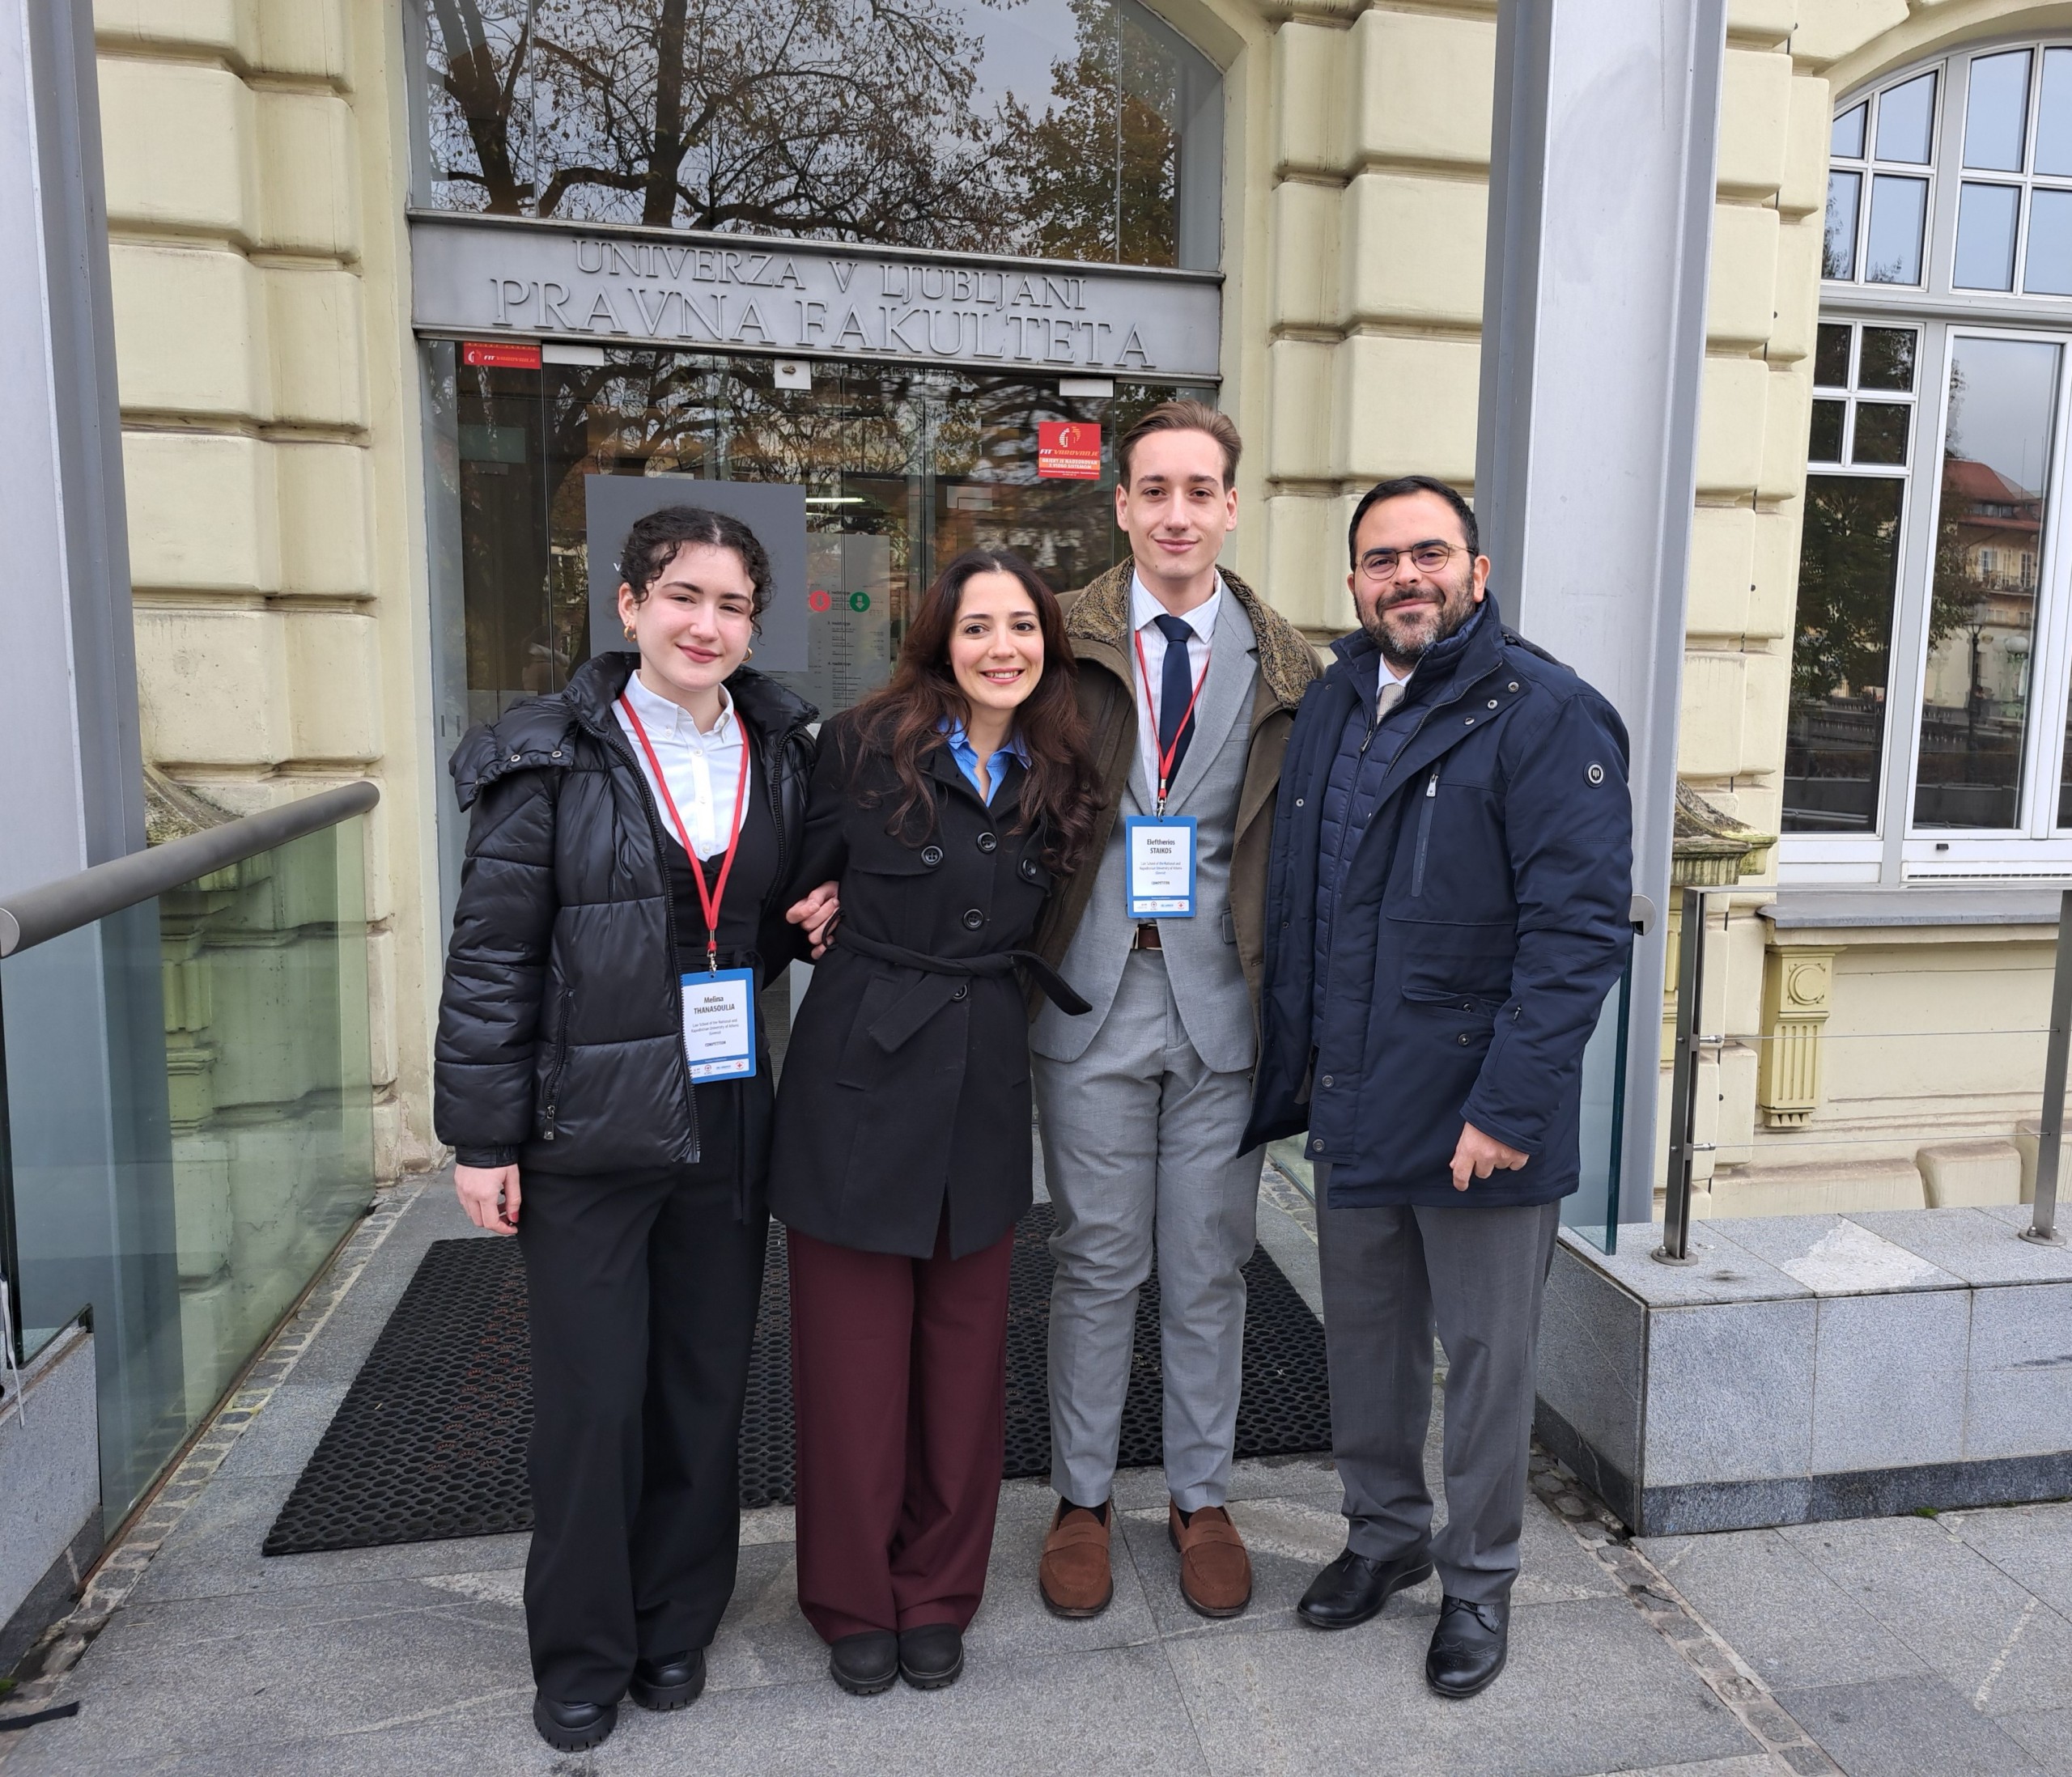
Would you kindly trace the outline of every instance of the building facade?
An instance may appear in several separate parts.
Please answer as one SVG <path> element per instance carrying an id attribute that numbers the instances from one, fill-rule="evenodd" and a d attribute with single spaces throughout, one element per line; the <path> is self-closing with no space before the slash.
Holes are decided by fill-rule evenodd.
<path id="1" fill-rule="evenodd" d="M 1350 506 L 1374 479 L 1415 470 L 1473 484 L 1497 7 L 1475 0 L 1266 5 L 1250 0 L 948 0 L 892 14 L 826 0 L 703 11 L 649 0 L 100 0 L 96 8 L 146 757 L 175 783 L 238 812 L 362 775 L 382 784 L 367 858 L 379 1164 L 388 1175 L 433 1165 L 429 1040 L 460 834 L 444 766 L 465 725 L 562 679 L 588 653 L 610 528 L 643 498 L 789 498 L 804 507 L 798 604 L 772 622 L 771 659 L 827 710 L 851 700 L 889 668 L 906 599 L 949 553 L 978 541 L 1023 548 L 1063 587 L 1115 560 L 1110 443 L 1134 410 L 1179 389 L 1215 398 L 1247 438 L 1233 564 L 1320 642 L 1351 626 L 1342 544 Z M 2014 1198 L 2040 1061 L 2055 904 L 2020 881 L 2072 868 L 2070 556 L 2056 545 L 2072 332 L 2072 33 L 2015 0 L 1733 0 L 1723 84 L 1679 751 L 1696 860 L 1736 888 L 1709 975 L 1701 1214 Z"/>

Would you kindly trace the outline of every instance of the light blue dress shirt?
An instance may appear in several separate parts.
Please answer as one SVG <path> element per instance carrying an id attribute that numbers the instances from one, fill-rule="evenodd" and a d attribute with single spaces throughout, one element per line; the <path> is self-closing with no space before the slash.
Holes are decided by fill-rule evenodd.
<path id="1" fill-rule="evenodd" d="M 991 799 L 979 778 L 978 754 L 962 723 L 949 718 L 939 726 L 955 762 L 984 803 Z M 1017 732 L 1011 732 L 1000 751 L 1017 758 L 1025 768 L 1030 761 L 1025 744 Z M 995 769 L 993 790 L 997 791 L 1001 774 Z"/>

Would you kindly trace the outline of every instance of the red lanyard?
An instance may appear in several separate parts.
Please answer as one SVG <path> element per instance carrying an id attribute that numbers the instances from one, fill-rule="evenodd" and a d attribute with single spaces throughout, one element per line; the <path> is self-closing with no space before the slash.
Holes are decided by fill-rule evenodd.
<path id="1" fill-rule="evenodd" d="M 1210 662 L 1206 657 L 1200 674 L 1196 677 L 1190 698 L 1178 724 L 1174 728 L 1171 746 L 1159 749 L 1154 737 L 1154 748 L 1157 758 L 1157 812 L 1162 816 L 1174 758 L 1203 688 Z M 1150 708 L 1152 695 L 1151 681 L 1140 630 L 1132 634 L 1137 661 L 1144 677 L 1147 710 Z M 1166 647 L 1183 646 L 1168 641 Z"/>
<path id="2" fill-rule="evenodd" d="M 708 969 L 717 973 L 716 930 L 719 911 L 735 856 L 749 772 L 749 760 L 745 734 L 742 737 L 734 808 L 728 829 L 728 843 L 716 875 L 716 884 L 709 893 L 704 872 L 643 724 L 628 698 L 620 700 L 653 772 L 654 779 L 690 862 L 707 931 Z"/>

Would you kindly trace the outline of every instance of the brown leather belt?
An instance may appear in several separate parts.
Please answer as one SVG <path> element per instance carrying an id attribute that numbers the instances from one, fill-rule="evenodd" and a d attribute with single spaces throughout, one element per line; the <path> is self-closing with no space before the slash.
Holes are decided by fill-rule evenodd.
<path id="1" fill-rule="evenodd" d="M 1136 927 L 1131 946 L 1132 949 L 1162 950 L 1162 944 L 1159 927 L 1156 923 L 1143 922 Z"/>

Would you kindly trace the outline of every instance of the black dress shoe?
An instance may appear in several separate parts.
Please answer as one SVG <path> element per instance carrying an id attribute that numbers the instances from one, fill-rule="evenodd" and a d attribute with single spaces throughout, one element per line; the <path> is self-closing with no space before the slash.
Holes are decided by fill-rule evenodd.
<path id="1" fill-rule="evenodd" d="M 616 1727 L 618 1705 L 557 1702 L 539 1694 L 534 1704 L 533 1721 L 541 1737 L 558 1750 L 571 1753 L 592 1748 L 604 1741 Z"/>
<path id="2" fill-rule="evenodd" d="M 706 1666 L 703 1649 L 697 1650 L 656 1660 L 638 1660 L 627 1692 L 632 1701 L 646 1710 L 669 1712 L 686 1707 L 700 1695 L 706 1682 Z"/>
<path id="3" fill-rule="evenodd" d="M 1328 1631 L 1348 1628 L 1367 1622 L 1380 1613 L 1391 1596 L 1428 1579 L 1433 1569 L 1427 1550 L 1422 1546 L 1382 1561 L 1362 1556 L 1348 1549 L 1320 1572 L 1297 1605 L 1298 1616 L 1314 1626 Z"/>
<path id="4" fill-rule="evenodd" d="M 1439 1619 L 1428 1653 L 1425 1672 L 1430 1689 L 1443 1697 L 1457 1699 L 1470 1699 L 1488 1687 L 1503 1669 L 1507 1656 L 1508 1601 L 1476 1602 L 1448 1596 L 1443 1598 Z"/>
<path id="5" fill-rule="evenodd" d="M 900 1675 L 899 1639 L 890 1631 L 868 1631 L 838 1639 L 830 1646 L 830 1673 L 836 1683 L 850 1694 L 860 1696 L 877 1694 L 889 1690 Z"/>
<path id="6" fill-rule="evenodd" d="M 954 1682 L 963 1669 L 964 1656 L 961 1632 L 953 1624 L 932 1624 L 901 1631 L 897 1640 L 900 1673 L 910 1686 L 923 1690 L 945 1688 Z"/>

